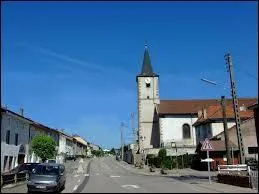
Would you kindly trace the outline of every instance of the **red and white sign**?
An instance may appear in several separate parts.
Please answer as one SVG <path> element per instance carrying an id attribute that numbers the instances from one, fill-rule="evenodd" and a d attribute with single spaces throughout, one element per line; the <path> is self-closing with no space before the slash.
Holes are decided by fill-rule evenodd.
<path id="1" fill-rule="evenodd" d="M 210 142 L 209 143 L 209 139 L 206 138 L 202 145 L 201 151 L 202 150 L 207 150 L 208 151 L 213 150 L 213 148 Z"/>

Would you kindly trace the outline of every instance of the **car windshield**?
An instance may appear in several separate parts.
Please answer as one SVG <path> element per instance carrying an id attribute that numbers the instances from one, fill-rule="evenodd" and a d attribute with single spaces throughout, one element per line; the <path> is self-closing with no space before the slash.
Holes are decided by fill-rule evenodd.
<path id="1" fill-rule="evenodd" d="M 59 166 L 43 165 L 38 165 L 38 167 L 37 165 L 33 171 L 34 174 L 43 175 L 58 175 L 59 173 Z"/>

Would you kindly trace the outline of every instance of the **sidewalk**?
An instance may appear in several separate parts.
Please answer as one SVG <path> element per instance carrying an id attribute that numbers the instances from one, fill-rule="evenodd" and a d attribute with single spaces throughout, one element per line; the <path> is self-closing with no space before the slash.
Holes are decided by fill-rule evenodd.
<path id="1" fill-rule="evenodd" d="M 91 159 L 86 158 L 84 159 L 80 158 L 82 159 L 78 159 L 77 162 L 76 166 L 74 166 L 70 172 L 67 172 L 66 185 L 65 189 L 60 193 L 70 193 L 77 192 L 80 188 L 80 187 L 85 180 L 86 177 L 89 177 L 89 173 L 87 168 L 89 163 Z"/>

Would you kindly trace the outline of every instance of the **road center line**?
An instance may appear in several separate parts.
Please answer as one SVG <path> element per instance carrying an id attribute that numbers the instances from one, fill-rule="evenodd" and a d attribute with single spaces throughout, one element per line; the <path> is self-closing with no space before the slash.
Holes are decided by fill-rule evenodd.
<path id="1" fill-rule="evenodd" d="M 74 189 L 72 190 L 76 190 L 78 186 L 79 185 L 75 185 Z"/>
<path id="2" fill-rule="evenodd" d="M 109 176 L 112 178 L 117 178 L 121 176 L 119 176 L 113 175 Z"/>

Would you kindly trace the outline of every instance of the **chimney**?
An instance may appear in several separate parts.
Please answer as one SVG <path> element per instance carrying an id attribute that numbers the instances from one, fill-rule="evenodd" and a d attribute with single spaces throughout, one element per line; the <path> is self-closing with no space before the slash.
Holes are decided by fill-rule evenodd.
<path id="1" fill-rule="evenodd" d="M 24 116 L 24 109 L 22 108 L 20 108 L 20 115 L 23 116 Z"/>
<path id="2" fill-rule="evenodd" d="M 199 110 L 198 113 L 198 118 L 201 118 L 202 116 L 202 110 Z"/>
<path id="3" fill-rule="evenodd" d="M 207 119 L 207 112 L 205 107 L 204 106 L 202 110 L 203 116 L 204 117 L 202 118 Z"/>

